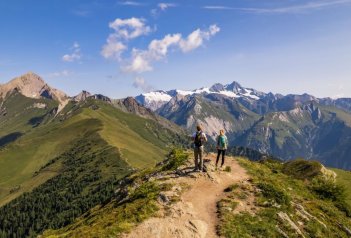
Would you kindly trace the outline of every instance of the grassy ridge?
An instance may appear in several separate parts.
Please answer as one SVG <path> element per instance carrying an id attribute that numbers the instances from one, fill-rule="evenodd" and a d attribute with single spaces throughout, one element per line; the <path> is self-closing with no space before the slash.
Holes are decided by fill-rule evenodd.
<path id="1" fill-rule="evenodd" d="M 65 108 L 61 114 L 47 123 L 28 131 L 20 138 L 0 150 L 0 206 L 23 193 L 23 192 L 30 191 L 35 187 L 43 183 L 50 178 L 60 173 L 59 166 L 39 176 L 34 178 L 33 174 L 52 159 L 60 155 L 69 149 L 75 139 L 84 137 L 85 133 L 95 131 L 99 134 L 102 139 L 118 150 L 122 158 L 131 166 L 135 168 L 143 168 L 154 165 L 159 161 L 163 160 L 167 145 L 181 141 L 180 136 L 169 130 L 160 126 L 157 122 L 139 117 L 133 114 L 123 112 L 104 102 L 93 100 L 89 100 L 85 102 L 77 104 L 70 104 Z"/>
<path id="2" fill-rule="evenodd" d="M 322 179 L 319 174 L 312 178 L 310 172 L 306 178 L 302 178 L 300 173 L 293 172 L 288 175 L 283 172 L 284 168 L 282 163 L 271 161 L 267 161 L 263 163 L 252 162 L 246 159 L 238 158 L 240 164 L 245 167 L 252 178 L 252 182 L 248 184 L 239 184 L 232 189 L 228 194 L 227 198 L 220 202 L 220 216 L 221 222 L 219 228 L 220 234 L 226 237 L 300 237 L 299 232 L 306 237 L 349 237 L 346 231 L 346 229 L 351 227 L 350 210 L 346 213 L 347 206 L 342 202 L 345 200 L 343 189 L 337 186 L 332 182 Z M 254 213 L 246 212 L 242 212 L 238 214 L 232 213 L 228 208 L 234 208 L 240 203 L 245 202 L 246 196 L 255 195 L 255 203 L 256 209 Z M 296 165 L 297 170 L 301 170 L 301 160 Z M 285 219 L 289 219 L 294 224 L 296 229 Z M 298 175 L 298 178 L 293 176 Z"/>

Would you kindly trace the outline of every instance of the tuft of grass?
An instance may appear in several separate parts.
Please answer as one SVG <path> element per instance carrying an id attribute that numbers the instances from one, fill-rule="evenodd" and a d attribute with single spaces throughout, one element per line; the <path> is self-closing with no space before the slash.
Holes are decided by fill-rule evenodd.
<path id="1" fill-rule="evenodd" d="M 231 167 L 230 166 L 226 166 L 224 169 L 225 172 L 231 172 Z"/>
<path id="2" fill-rule="evenodd" d="M 295 160 L 289 161 L 283 164 L 282 172 L 295 178 L 300 179 L 309 179 L 309 180 L 321 174 L 322 165 L 319 163 L 320 162 L 301 159 L 297 159 Z"/>
<path id="3" fill-rule="evenodd" d="M 231 192 L 237 189 L 239 186 L 238 184 L 234 184 L 232 185 L 231 185 L 225 189 L 224 188 L 224 192 Z"/>
<path id="4" fill-rule="evenodd" d="M 322 199 L 330 200 L 334 202 L 337 208 L 338 208 L 342 211 L 349 217 L 351 217 L 351 207 L 347 202 L 347 191 L 345 186 L 341 184 L 338 184 L 332 181 L 323 179 L 321 178 L 315 178 L 310 185 L 310 188 Z"/>
<path id="5" fill-rule="evenodd" d="M 185 164 L 186 161 L 188 160 L 189 154 L 184 151 L 185 150 L 179 149 L 173 149 L 169 154 L 167 157 L 168 158 L 165 162 L 164 166 L 162 168 L 163 171 L 168 170 L 174 170 Z"/>
<path id="6" fill-rule="evenodd" d="M 277 186 L 272 185 L 274 184 L 263 182 L 261 182 L 257 184 L 257 187 L 261 189 L 263 196 L 269 199 L 271 199 L 275 201 L 277 203 L 281 205 L 290 206 L 291 197 L 284 191 Z"/>
<path id="7" fill-rule="evenodd" d="M 351 207 L 351 171 L 347 171 L 339 169 L 331 169 L 337 174 L 336 181 L 337 183 L 344 186 L 346 190 L 346 194 L 347 196 L 346 201 Z"/>

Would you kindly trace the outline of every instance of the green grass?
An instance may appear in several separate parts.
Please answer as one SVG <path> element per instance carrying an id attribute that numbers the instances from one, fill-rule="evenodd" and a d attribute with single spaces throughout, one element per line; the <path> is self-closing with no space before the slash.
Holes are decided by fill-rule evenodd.
<path id="1" fill-rule="evenodd" d="M 188 160 L 189 156 L 189 154 L 185 152 L 181 149 L 174 149 L 169 153 L 168 158 L 162 168 L 162 170 L 166 171 L 167 170 L 174 170 L 181 166 L 182 165 Z"/>
<path id="2" fill-rule="evenodd" d="M 336 179 L 339 184 L 344 186 L 346 190 L 347 200 L 348 203 L 351 207 L 351 172 L 339 169 L 333 169 L 335 168 L 331 169 L 337 174 L 337 178 Z"/>
<path id="3" fill-rule="evenodd" d="M 232 189 L 227 189 L 227 198 L 223 200 L 225 205 L 219 206 L 219 214 L 220 218 L 219 231 L 222 236 L 227 237 L 283 237 L 277 227 L 290 237 L 300 237 L 288 224 L 279 219 L 278 212 L 285 212 L 303 233 L 305 237 L 348 237 L 347 233 L 343 230 L 342 226 L 351 228 L 351 220 L 348 216 L 347 205 L 345 205 L 344 189 L 334 184 L 330 184 L 331 180 L 323 180 L 322 176 L 318 175 L 308 180 L 301 180 L 301 174 L 294 171 L 288 175 L 285 167 L 285 171 L 283 172 L 284 165 L 280 163 L 267 161 L 263 163 L 252 162 L 242 158 L 238 158 L 239 162 L 248 172 L 252 180 L 249 186 L 251 192 L 255 197 L 256 213 L 243 212 L 238 214 L 233 214 L 229 208 L 237 205 L 240 201 L 245 202 L 246 196 L 242 195 L 247 192 L 248 187 L 243 185 L 237 185 Z M 315 218 L 306 220 L 298 213 L 296 204 L 301 205 L 310 214 Z M 292 166 L 292 168 L 302 168 L 299 166 Z M 301 166 L 301 161 L 297 164 Z M 326 229 L 322 223 L 328 227 Z"/>
<path id="4" fill-rule="evenodd" d="M 295 160 L 289 161 L 285 163 L 284 164 L 282 169 L 283 173 L 299 179 L 311 179 L 319 175 L 321 175 L 321 170 L 322 166 L 319 162 L 301 159 L 297 159 Z"/>
<path id="5" fill-rule="evenodd" d="M 31 130 L 36 123 L 29 121 L 34 118 L 39 118 L 45 122 L 50 116 L 51 111 L 58 105 L 55 101 L 47 99 L 36 99 L 28 98 L 18 93 L 14 93 L 7 97 L 1 107 L 6 108 L 7 115 L 1 116 L 0 125 L 0 137 L 4 136 L 10 133 L 17 132 L 25 132 Z M 34 103 L 41 103 L 46 104 L 47 107 L 42 109 L 33 107 Z"/>
<path id="6" fill-rule="evenodd" d="M 39 234 L 49 227 L 57 229 L 70 223 L 78 216 L 95 206 L 111 200 L 118 180 L 129 174 L 132 170 L 120 156 L 117 149 L 107 144 L 95 131 L 85 133 L 83 138 L 75 140 L 70 149 L 54 159 L 44 166 L 34 175 L 33 179 L 36 179 L 43 171 L 52 170 L 55 165 L 59 165 L 60 169 L 60 173 L 34 189 L 31 193 L 26 193 L 0 208 L 0 231 L 7 231 L 11 228 L 15 230 L 14 234 L 18 237 L 23 237 L 31 233 Z M 17 211 L 27 211 L 19 216 Z"/>
<path id="7" fill-rule="evenodd" d="M 178 143 L 181 139 L 175 133 L 161 126 L 156 122 L 152 120 L 142 118 L 133 114 L 126 113 L 103 102 L 93 100 L 89 100 L 81 104 L 70 104 L 65 108 L 61 114 L 40 126 L 26 131 L 24 135 L 15 141 L 9 144 L 0 150 L 0 206 L 22 194 L 24 192 L 28 192 L 53 177 L 60 173 L 59 165 L 37 177 L 33 177 L 34 173 L 51 160 L 68 150 L 75 139 L 82 138 L 88 132 L 98 132 L 102 139 L 118 150 L 122 158 L 131 166 L 135 168 L 141 168 L 152 167 L 158 162 L 164 159 L 166 152 L 173 143 Z M 14 193 L 9 193 L 13 188 L 17 188 L 20 185 L 20 189 Z M 92 110 L 91 105 L 98 105 L 98 110 Z M 17 99 L 21 102 L 21 98 Z"/>
<path id="8" fill-rule="evenodd" d="M 119 197 L 102 206 L 97 206 L 86 213 L 77 219 L 71 224 L 63 228 L 56 230 L 48 230 L 44 232 L 43 237 L 49 237 L 53 238 L 64 237 L 117 237 L 123 233 L 131 231 L 135 226 L 148 218 L 155 216 L 160 207 L 157 204 L 157 198 L 162 191 L 168 191 L 172 188 L 172 184 L 162 182 L 157 180 L 153 181 L 148 180 L 151 174 L 158 174 L 176 169 L 182 163 L 178 163 L 188 156 L 186 153 L 178 149 L 173 149 L 169 154 L 167 159 L 156 167 L 144 169 L 129 176 L 124 180 L 128 182 L 120 187 L 118 191 L 128 191 L 128 194 L 122 193 L 121 197 L 118 192 L 116 197 Z M 124 199 L 121 203 L 120 199 Z"/>

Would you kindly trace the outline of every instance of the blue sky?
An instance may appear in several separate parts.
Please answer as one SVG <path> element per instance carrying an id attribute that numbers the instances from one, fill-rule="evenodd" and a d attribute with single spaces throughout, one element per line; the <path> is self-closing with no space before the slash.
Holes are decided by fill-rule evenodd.
<path id="1" fill-rule="evenodd" d="M 308 93 L 321 97 L 351 97 L 351 0 L 238 0 L 234 1 L 222 0 L 147 1 L 77 0 L 5 0 L 0 2 L 0 84 L 28 71 L 33 71 L 39 74 L 51 85 L 73 95 L 84 89 L 94 93 L 101 93 L 114 98 L 120 98 L 154 89 L 192 89 L 211 85 L 217 82 L 225 84 L 236 80 L 243 85 L 267 92 L 282 93 Z"/>

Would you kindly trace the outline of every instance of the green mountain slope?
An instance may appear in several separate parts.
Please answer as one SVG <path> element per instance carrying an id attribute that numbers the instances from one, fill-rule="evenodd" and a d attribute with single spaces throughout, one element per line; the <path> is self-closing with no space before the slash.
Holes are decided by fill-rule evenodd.
<path id="1" fill-rule="evenodd" d="M 182 130 L 173 125 L 170 130 L 156 120 L 141 117 L 135 114 L 123 111 L 106 102 L 93 99 L 88 99 L 81 102 L 70 102 L 58 115 L 45 111 L 38 113 L 30 110 L 36 110 L 32 108 L 21 115 L 7 113 L 9 120 L 5 121 L 9 126 L 12 118 L 19 121 L 12 123 L 21 127 L 8 127 L 7 133 L 21 130 L 21 136 L 3 145 L 0 152 L 0 213 L 7 216 L 0 216 L 1 224 L 0 229 L 13 237 L 23 237 L 24 235 L 35 234 L 50 227 L 58 228 L 69 223 L 83 212 L 95 205 L 100 204 L 113 193 L 113 187 L 107 185 L 115 183 L 121 178 L 136 169 L 149 167 L 164 159 L 165 153 L 174 145 L 183 143 Z M 17 94 L 9 96 L 26 105 L 18 109 L 19 112 L 33 103 L 32 99 Z M 37 118 L 44 115 L 45 119 L 34 126 L 27 124 L 33 117 Z M 16 212 L 24 209 L 24 215 L 20 216 Z M 58 210 L 57 203 L 63 205 Z M 27 209 L 35 211 L 30 213 Z M 35 219 L 35 224 L 31 223 Z"/>
<path id="2" fill-rule="evenodd" d="M 269 113 L 263 116 L 250 128 L 246 130 L 242 136 L 235 138 L 234 144 L 253 148 L 262 152 L 275 155 L 285 159 L 292 159 L 300 157 L 311 159 L 316 159 L 327 166 L 347 169 L 351 167 L 351 162 L 348 156 L 350 151 L 348 138 L 351 136 L 351 115 L 337 108 L 328 107 L 313 103 L 309 103 L 291 110 L 283 112 L 275 112 Z"/>
<path id="3" fill-rule="evenodd" d="M 0 143 L 0 148 L 4 146 L 14 140 L 9 140 L 7 141 L 1 138 L 4 138 L 10 134 L 17 133 L 21 135 L 32 128 L 37 126 L 41 123 L 45 122 L 49 118 L 55 115 L 58 104 L 56 101 L 44 98 L 40 99 L 28 98 L 19 93 L 16 91 L 4 98 L 0 98 L 0 139 L 4 142 Z"/>
<path id="4" fill-rule="evenodd" d="M 135 168 L 140 168 L 150 166 L 163 159 L 163 155 L 167 146 L 180 141 L 180 137 L 173 132 L 164 127 L 160 127 L 158 123 L 150 119 L 145 119 L 130 113 L 123 112 L 106 103 L 94 100 L 89 100 L 84 102 L 76 104 L 71 104 L 56 118 L 51 117 L 51 121 L 36 128 L 29 130 L 22 130 L 23 136 L 16 141 L 2 148 L 0 152 L 0 184 L 1 188 L 0 193 L 0 203 L 5 196 L 12 198 L 16 195 L 34 186 L 31 180 L 33 173 L 37 171 L 48 162 L 64 152 L 75 139 L 84 137 L 85 133 L 90 131 L 94 131 L 110 145 L 118 149 L 121 156 L 129 165 Z M 27 123 L 28 118 L 19 117 L 18 122 L 15 120 L 14 124 L 20 124 L 21 121 L 24 129 L 26 125 L 21 118 Z M 26 101 L 31 100 L 18 95 L 19 100 Z M 9 191 L 16 189 L 16 193 L 9 194 Z M 97 108 L 96 110 L 92 109 L 93 106 Z M 54 171 L 49 174 L 55 175 Z"/>

